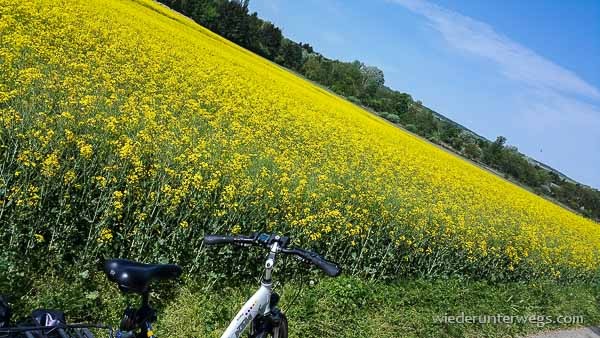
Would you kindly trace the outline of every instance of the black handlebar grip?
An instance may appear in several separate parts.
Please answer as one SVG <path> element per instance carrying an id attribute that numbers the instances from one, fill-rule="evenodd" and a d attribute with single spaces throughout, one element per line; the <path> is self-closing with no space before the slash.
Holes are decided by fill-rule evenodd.
<path id="1" fill-rule="evenodd" d="M 325 272 L 328 276 L 333 277 L 338 277 L 341 273 L 341 268 L 338 267 L 336 263 L 327 260 L 316 253 L 300 249 L 295 249 L 291 252 L 297 255 L 315 265 Z"/>
<path id="2" fill-rule="evenodd" d="M 209 245 L 230 244 L 234 243 L 234 237 L 230 236 L 216 235 L 206 235 L 203 240 L 204 244 Z"/>
<path id="3" fill-rule="evenodd" d="M 207 245 L 231 244 L 242 245 L 253 245 L 257 243 L 254 237 L 245 236 L 239 235 L 235 236 L 223 235 L 205 235 L 204 238 L 204 243 Z"/>

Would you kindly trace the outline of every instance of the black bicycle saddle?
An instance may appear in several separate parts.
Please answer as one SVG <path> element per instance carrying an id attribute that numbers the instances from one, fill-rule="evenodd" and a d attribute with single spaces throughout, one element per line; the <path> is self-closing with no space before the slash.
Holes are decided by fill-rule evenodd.
<path id="1" fill-rule="evenodd" d="M 125 292 L 133 292 L 142 294 L 148 292 L 150 284 L 153 280 L 161 280 L 174 279 L 180 276 L 182 272 L 182 267 L 172 264 L 146 264 L 123 259 L 111 259 L 104 262 L 104 271 L 110 280 L 118 284 L 119 288 Z"/>

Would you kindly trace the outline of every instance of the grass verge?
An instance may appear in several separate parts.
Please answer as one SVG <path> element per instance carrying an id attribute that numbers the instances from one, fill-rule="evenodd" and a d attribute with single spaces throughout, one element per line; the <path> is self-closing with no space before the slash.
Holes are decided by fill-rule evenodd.
<path id="1" fill-rule="evenodd" d="M 552 282 L 490 284 L 486 282 L 455 279 L 437 280 L 405 280 L 392 283 L 370 282 L 351 277 L 342 277 L 337 279 L 324 279 L 311 286 L 307 282 L 294 304 L 290 304 L 301 285 L 297 282 L 291 282 L 277 288 L 282 295 L 281 307 L 286 311 L 290 326 L 290 337 L 341 337 L 520 337 L 535 332 L 573 326 L 565 324 L 545 323 L 550 315 L 554 320 L 559 316 L 582 316 L 584 325 L 600 324 L 600 287 L 574 283 L 563 285 Z M 152 297 L 159 310 L 159 319 L 155 331 L 159 337 L 219 337 L 242 304 L 254 291 L 255 285 L 233 287 L 209 286 L 188 280 L 176 287 L 165 286 Z M 136 297 L 120 295 L 116 287 L 103 280 L 102 276 L 77 276 L 70 281 L 53 275 L 34 282 L 27 292 L 15 299 L 16 311 L 22 316 L 35 307 L 63 308 L 71 320 L 101 321 L 113 324 L 118 323 L 120 314 L 127 302 L 134 302 Z M 436 322 L 435 318 L 446 315 L 490 315 L 522 316 L 528 321 L 509 324 L 452 324 Z"/>

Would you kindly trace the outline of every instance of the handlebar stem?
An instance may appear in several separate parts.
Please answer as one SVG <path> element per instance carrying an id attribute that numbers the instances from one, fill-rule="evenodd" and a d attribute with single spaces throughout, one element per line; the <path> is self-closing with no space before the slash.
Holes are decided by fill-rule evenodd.
<path id="1" fill-rule="evenodd" d="M 275 263 L 275 259 L 277 254 L 280 250 L 279 244 L 275 241 L 271 246 L 271 248 L 266 260 L 265 265 L 265 271 L 264 275 L 263 282 L 270 282 L 272 277 L 272 271 L 274 267 Z"/>
<path id="2" fill-rule="evenodd" d="M 293 255 L 305 262 L 310 263 L 318 267 L 331 277 L 336 277 L 341 273 L 341 269 L 333 262 L 329 261 L 312 251 L 295 248 L 287 248 L 290 241 L 290 237 L 264 233 L 260 234 L 256 233 L 251 236 L 230 236 L 210 235 L 204 236 L 204 243 L 209 245 L 224 244 L 230 244 L 248 246 L 253 245 L 270 248 L 265 265 L 265 272 L 263 276 L 263 282 L 267 283 L 271 282 L 272 273 L 275 262 L 275 258 L 278 253 Z"/>

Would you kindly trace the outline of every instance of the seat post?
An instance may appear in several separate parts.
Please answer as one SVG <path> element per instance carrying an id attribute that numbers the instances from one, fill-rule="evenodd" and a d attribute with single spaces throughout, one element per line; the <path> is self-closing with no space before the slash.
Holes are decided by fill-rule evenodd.
<path id="1" fill-rule="evenodd" d="M 142 308 L 147 307 L 149 307 L 149 291 L 145 291 L 147 292 L 142 293 L 142 301 L 141 306 Z"/>
<path id="2" fill-rule="evenodd" d="M 142 300 L 140 308 L 137 312 L 137 316 L 139 321 L 137 325 L 141 331 L 139 336 L 144 338 L 148 337 L 148 332 L 151 328 L 150 324 L 156 321 L 156 313 L 154 309 L 149 305 L 149 290 L 142 293 Z"/>
<path id="3" fill-rule="evenodd" d="M 154 309 L 150 306 L 149 301 L 149 291 L 145 291 L 147 292 L 142 293 L 142 300 L 141 305 L 138 311 L 138 318 L 142 319 L 144 321 L 150 322 L 154 322 L 156 319 L 156 313 Z"/>

